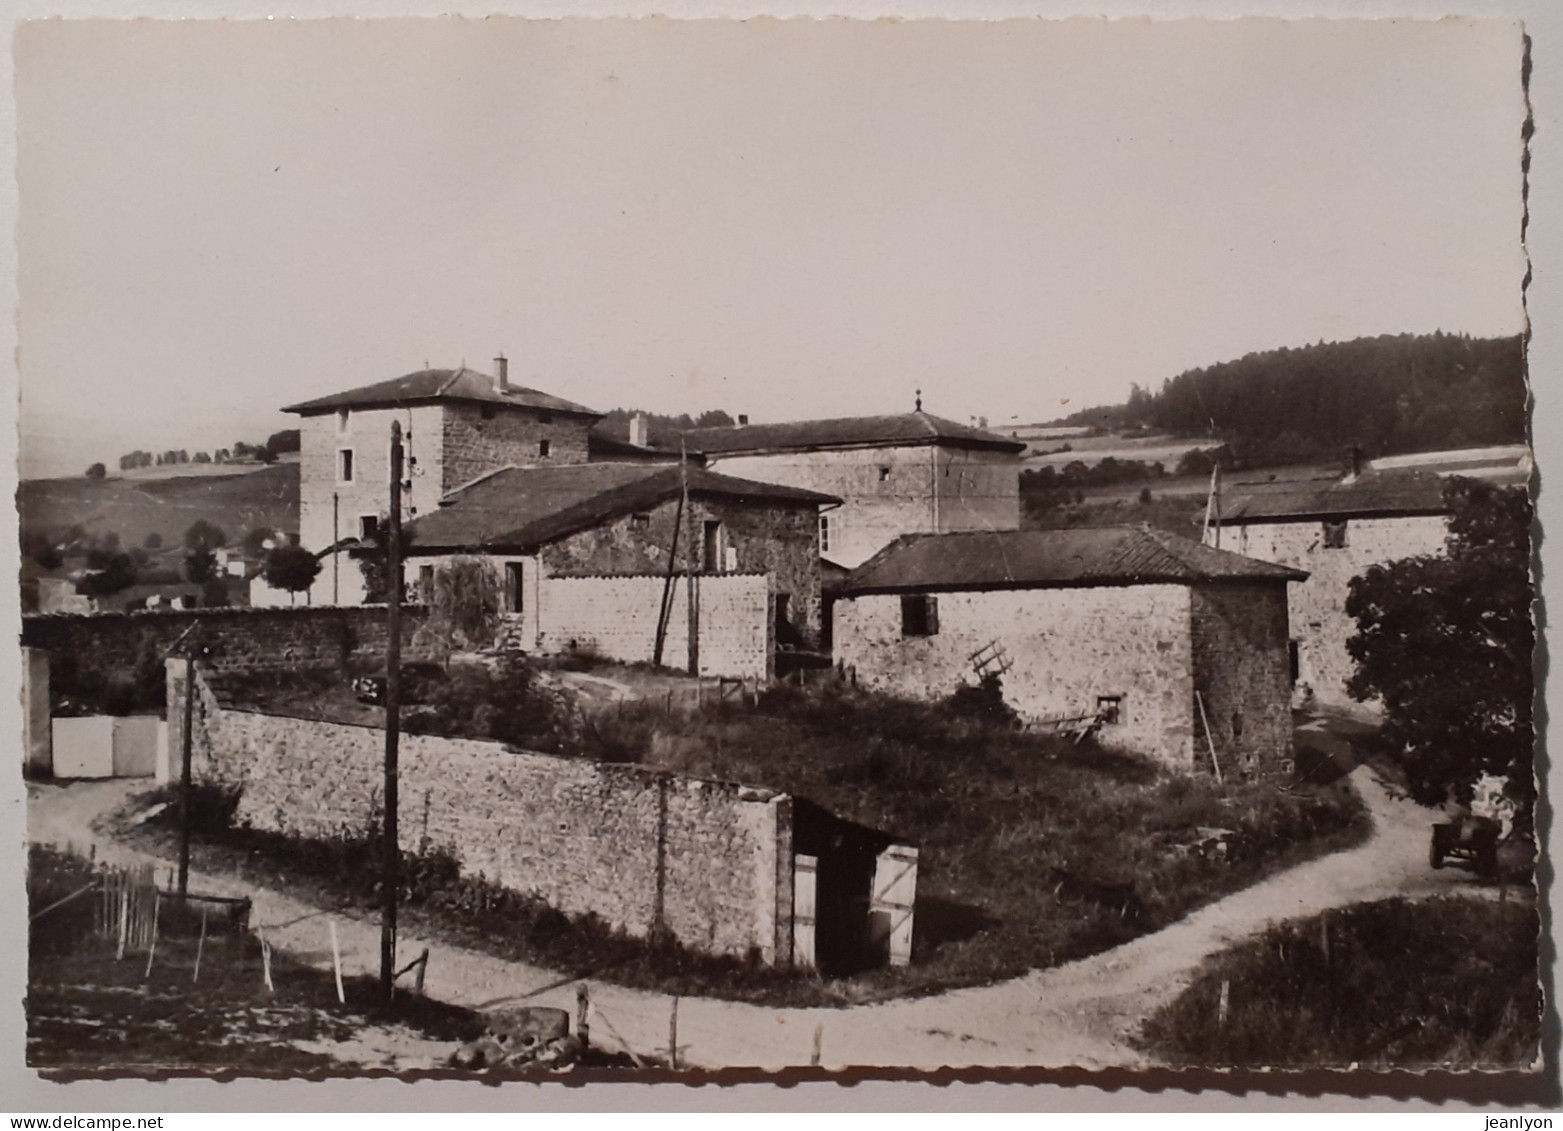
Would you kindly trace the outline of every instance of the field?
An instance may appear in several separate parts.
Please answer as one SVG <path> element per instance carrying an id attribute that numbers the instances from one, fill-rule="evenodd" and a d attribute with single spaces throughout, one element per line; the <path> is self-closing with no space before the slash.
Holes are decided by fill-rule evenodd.
<path id="1" fill-rule="evenodd" d="M 166 545 L 178 545 L 187 529 L 200 519 L 217 525 L 234 541 L 256 528 L 296 530 L 298 525 L 299 464 L 281 463 L 246 471 L 161 478 L 151 477 L 90 479 L 78 478 L 22 481 L 16 497 L 23 534 L 41 534 L 56 539 L 77 525 L 93 536 L 116 532 L 123 547 L 140 547 L 155 532 Z"/>
<path id="2" fill-rule="evenodd" d="M 1147 1023 L 1142 1041 L 1147 1050 L 1171 1063 L 1209 1067 L 1361 1066 L 1379 1068 L 1526 1068 L 1539 1057 L 1541 993 L 1538 981 L 1539 922 L 1534 905 L 1445 897 L 1421 902 L 1399 899 L 1345 908 L 1323 916 L 1280 925 L 1260 938 L 1214 957 L 1191 987 Z"/>

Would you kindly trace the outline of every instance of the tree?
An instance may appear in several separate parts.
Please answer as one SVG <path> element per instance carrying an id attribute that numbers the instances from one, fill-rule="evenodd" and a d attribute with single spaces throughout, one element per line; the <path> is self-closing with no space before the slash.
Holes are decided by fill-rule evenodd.
<path id="1" fill-rule="evenodd" d="M 222 529 L 204 519 L 199 519 L 188 528 L 184 536 L 184 544 L 188 550 L 209 550 L 219 548 L 226 544 L 227 536 Z"/>
<path id="2" fill-rule="evenodd" d="M 276 455 L 300 451 L 301 442 L 300 430 L 295 428 L 279 431 L 268 437 L 265 446 L 266 450 Z"/>
<path id="3" fill-rule="evenodd" d="M 266 558 L 263 575 L 267 583 L 275 588 L 282 589 L 294 594 L 309 590 L 321 571 L 322 566 L 315 554 L 300 546 L 284 543 L 273 548 Z"/>
<path id="4" fill-rule="evenodd" d="M 162 548 L 163 544 L 163 536 L 158 532 L 154 531 L 147 534 L 142 545 L 149 550 L 157 550 Z"/>
<path id="5" fill-rule="evenodd" d="M 82 578 L 77 587 L 80 594 L 91 597 L 106 596 L 122 591 L 135 583 L 137 576 L 135 563 L 127 553 L 112 554 L 102 561 L 102 566 Z"/>
<path id="6" fill-rule="evenodd" d="M 106 477 L 106 466 L 101 462 L 96 462 L 89 466 L 85 474 L 88 479 L 101 480 Z"/>
<path id="7" fill-rule="evenodd" d="M 1473 480 L 1451 479 L 1444 489 L 1452 510 L 1445 557 L 1422 556 L 1371 567 L 1351 582 L 1346 611 L 1358 621 L 1358 632 L 1346 645 L 1359 667 L 1347 686 L 1355 699 L 1382 699 L 1386 718 L 1380 737 L 1391 755 L 1405 767 L 1414 796 L 1425 802 L 1443 801 L 1450 787 L 1467 800 L 1473 783 L 1484 772 L 1508 775 L 1515 798 L 1527 808 L 1533 798 L 1534 590 L 1530 575 L 1531 502 L 1524 488 L 1501 488 Z"/>
<path id="8" fill-rule="evenodd" d="M 199 546 L 188 554 L 185 559 L 185 572 L 188 579 L 193 583 L 203 584 L 213 579 L 216 575 L 217 565 L 216 555 L 204 546 Z"/>
<path id="9" fill-rule="evenodd" d="M 388 524 L 380 521 L 372 538 L 366 540 L 364 549 L 354 552 L 365 585 L 364 604 L 374 604 L 387 602 L 389 593 Z M 410 528 L 403 525 L 401 529 L 400 556 L 405 563 L 413 538 Z"/>

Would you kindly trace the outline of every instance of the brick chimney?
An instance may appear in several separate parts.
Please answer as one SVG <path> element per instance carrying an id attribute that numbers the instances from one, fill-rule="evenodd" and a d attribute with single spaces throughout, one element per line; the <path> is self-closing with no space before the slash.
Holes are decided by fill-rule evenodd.
<path id="1" fill-rule="evenodd" d="M 747 426 L 749 422 L 748 414 L 738 414 L 737 421 L 738 425 L 743 426 Z"/>
<path id="2" fill-rule="evenodd" d="M 510 388 L 508 380 L 508 359 L 501 353 L 494 358 L 496 376 L 495 383 L 496 391 L 502 394 L 507 393 Z"/>
<path id="3" fill-rule="evenodd" d="M 636 412 L 630 416 L 628 439 L 630 444 L 639 447 L 647 447 L 648 433 L 648 421 L 645 414 Z"/>

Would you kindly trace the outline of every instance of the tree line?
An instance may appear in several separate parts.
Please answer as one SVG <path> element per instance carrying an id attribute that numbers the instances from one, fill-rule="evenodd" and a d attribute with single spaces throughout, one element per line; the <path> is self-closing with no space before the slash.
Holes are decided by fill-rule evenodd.
<path id="1" fill-rule="evenodd" d="M 1133 386 L 1125 404 L 1076 412 L 1067 422 L 1120 430 L 1140 426 L 1187 436 L 1227 440 L 1240 466 L 1268 466 L 1338 458 L 1345 449 L 1358 446 L 1369 458 L 1411 452 L 1525 442 L 1528 398 L 1521 337 L 1485 338 L 1439 333 L 1391 335 L 1252 353 L 1240 359 L 1190 370 L 1164 381 L 1159 391 Z"/>
<path id="2" fill-rule="evenodd" d="M 274 463 L 282 454 L 300 451 L 300 434 L 298 429 L 287 429 L 272 434 L 263 444 L 253 444 L 242 441 L 237 442 L 230 448 L 220 448 L 212 452 L 198 451 L 192 455 L 187 449 L 170 449 L 160 453 L 138 450 L 120 455 L 118 463 L 121 472 L 155 466 L 167 466 L 185 464 L 224 464 L 234 462 L 249 462 Z M 86 473 L 89 478 L 104 478 L 107 468 L 101 463 L 91 465 Z"/>

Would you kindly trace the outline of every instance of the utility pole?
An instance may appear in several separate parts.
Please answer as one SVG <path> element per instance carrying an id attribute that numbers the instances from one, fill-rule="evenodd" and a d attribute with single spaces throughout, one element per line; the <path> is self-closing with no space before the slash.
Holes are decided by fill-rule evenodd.
<path id="1" fill-rule="evenodd" d="M 192 642 L 185 652 L 185 688 L 182 736 L 182 760 L 179 798 L 180 846 L 177 887 L 181 899 L 187 896 L 190 853 L 190 800 L 192 769 L 194 701 L 196 695 L 195 670 L 195 648 Z"/>
<path id="2" fill-rule="evenodd" d="M 382 916 L 380 978 L 381 997 L 388 1005 L 393 994 L 399 874 L 398 812 L 399 803 L 398 784 L 402 573 L 401 550 L 401 502 L 403 463 L 402 429 L 399 421 L 392 421 L 391 430 L 389 519 L 387 533 L 388 638 L 386 652 L 384 803 L 382 858 Z"/>
<path id="3" fill-rule="evenodd" d="M 699 620 L 697 599 L 696 566 L 696 556 L 704 547 L 696 541 L 695 516 L 689 502 L 687 451 L 685 438 L 681 434 L 681 505 L 689 523 L 688 543 L 686 552 L 687 604 L 687 648 L 688 672 L 697 679 L 699 675 Z"/>

